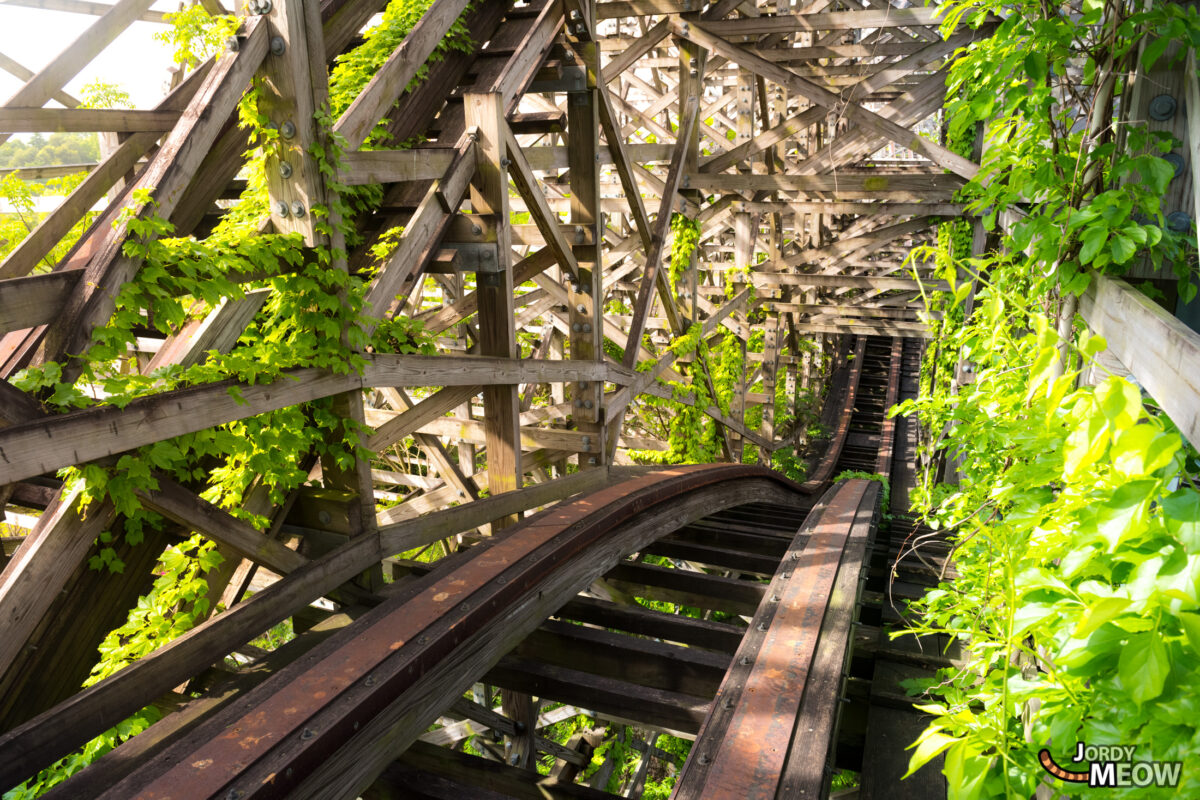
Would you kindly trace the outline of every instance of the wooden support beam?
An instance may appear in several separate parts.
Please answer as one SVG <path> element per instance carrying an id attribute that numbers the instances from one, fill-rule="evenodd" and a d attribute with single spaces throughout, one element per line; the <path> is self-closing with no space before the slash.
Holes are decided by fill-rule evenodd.
<path id="1" fill-rule="evenodd" d="M 623 359 L 623 365 L 630 369 L 636 364 L 638 349 L 645 326 L 645 319 L 649 316 L 652 294 L 655 288 L 675 202 L 674 197 L 682 182 L 688 146 L 698 114 L 698 98 L 692 97 L 686 100 L 682 111 L 676 146 L 656 220 L 652 245 L 647 255 L 643 276 L 633 310 L 633 317 Z M 664 306 L 673 303 L 669 295 L 664 301 Z"/>
<path id="2" fill-rule="evenodd" d="M 247 523 L 234 517 L 222 509 L 203 500 L 183 486 L 159 473 L 155 478 L 159 488 L 152 490 L 138 490 L 137 495 L 149 509 L 163 515 L 190 531 L 196 531 L 241 555 L 280 574 L 287 574 L 307 564 L 310 560 L 279 542 L 263 534 Z"/>
<path id="3" fill-rule="evenodd" d="M 384 184 L 441 179 L 458 155 L 457 150 L 444 147 L 427 147 L 402 150 L 351 151 L 343 154 L 338 167 L 338 181 L 346 185 Z"/>
<path id="4" fill-rule="evenodd" d="M 114 9 L 114 4 L 95 2 L 88 0 L 5 0 L 4 5 L 28 8 L 81 14 L 102 17 Z M 135 20 L 162 24 L 169 24 L 166 17 L 169 12 L 149 10 L 141 13 Z M 23 80 L 29 80 L 24 75 L 16 75 Z"/>
<path id="5" fill-rule="evenodd" d="M 0 106 L 0 133 L 8 134 L 26 132 L 81 132 L 112 131 L 125 133 L 144 132 L 162 133 L 171 129 L 179 118 L 179 112 L 152 110 L 111 109 L 49 108 Z"/>
<path id="6" fill-rule="evenodd" d="M 814 274 L 770 274 L 754 273 L 751 278 L 756 285 L 771 286 L 800 286 L 824 288 L 858 288 L 884 290 L 917 290 L 923 287 L 925 291 L 949 291 L 949 282 L 932 280 L 918 282 L 910 279 L 901 278 Z"/>
<path id="7" fill-rule="evenodd" d="M 440 179 L 428 187 L 412 217 L 406 225 L 404 234 L 394 251 L 389 256 L 368 290 L 364 303 L 364 314 L 381 318 L 388 314 L 398 295 L 402 293 L 409 278 L 416 274 L 438 252 L 437 241 L 465 196 L 476 168 L 476 146 L 473 134 L 467 131 L 456 144 L 457 155 Z"/>
<path id="8" fill-rule="evenodd" d="M 1079 311 L 1091 330 L 1104 337 L 1108 345 L 1107 351 L 1128 367 L 1135 378 L 1155 400 L 1189 442 L 1200 442 L 1200 342 L 1200 335 L 1123 280 L 1095 275 L 1088 290 L 1079 298 Z"/>
<path id="9" fill-rule="evenodd" d="M 258 18 L 249 18 L 245 39 L 238 52 L 222 54 L 188 106 L 181 120 L 166 139 L 138 181 L 138 188 L 153 188 L 154 207 L 141 209 L 141 214 L 169 217 L 196 169 L 214 142 L 228 115 L 233 111 L 266 53 L 268 44 L 268 26 Z M 106 323 L 112 313 L 118 291 L 140 268 L 140 260 L 123 252 L 123 236 L 116 236 L 89 264 L 59 319 L 46 328 L 40 349 L 40 360 L 55 360 L 65 353 L 73 356 L 64 368 L 64 379 L 76 378 L 81 367 L 77 355 L 87 351 L 94 328 Z"/>
<path id="10" fill-rule="evenodd" d="M 859 125 L 876 131 L 890 140 L 925 156 L 935 163 L 969 180 L 977 173 L 978 165 L 923 137 L 852 102 L 843 104 L 838 95 L 815 85 L 791 72 L 721 38 L 716 32 L 720 27 L 709 30 L 710 26 L 727 26 L 738 21 L 701 24 L 693 22 L 687 23 L 673 16 L 668 25 L 672 32 L 739 64 L 742 68 L 747 69 L 785 87 L 790 91 L 828 109 L 840 109 L 845 117 Z M 898 10 L 890 8 L 884 16 Z M 923 9 L 913 9 L 908 11 L 926 11 Z M 745 20 L 752 23 L 757 20 Z"/>
<path id="11" fill-rule="evenodd" d="M 605 322 L 603 311 L 602 217 L 600 204 L 599 139 L 605 104 L 597 87 L 602 82 L 598 51 L 590 36 L 577 36 L 581 40 L 571 45 L 576 58 L 587 70 L 587 85 L 583 90 L 567 93 L 568 133 L 567 141 L 570 195 L 570 221 L 589 231 L 591 243 L 579 246 L 579 276 L 569 284 L 566 298 L 570 359 L 603 361 Z M 609 432 L 603 414 L 603 384 L 580 382 L 569 387 L 568 397 L 573 404 L 572 415 L 580 430 L 588 433 L 594 446 L 578 459 L 581 470 L 607 464 Z M 588 31 L 595 27 L 590 4 L 580 4 L 579 8 L 573 7 L 576 23 Z"/>
<path id="12" fill-rule="evenodd" d="M 464 386 L 462 387 L 447 387 L 422 400 L 376 428 L 372 436 L 367 441 L 367 449 L 378 452 L 393 444 L 429 422 L 447 413 L 481 392 L 482 386 Z"/>
<path id="13" fill-rule="evenodd" d="M 506 126 L 504 99 L 500 93 L 479 94 L 469 93 L 463 97 L 467 125 L 477 129 L 479 138 L 475 150 L 475 173 L 470 185 L 472 208 L 475 213 L 493 215 L 496 220 L 499 263 L 496 271 L 478 273 L 480 352 L 486 356 L 513 359 L 517 358 L 513 308 L 513 279 L 510 262 L 512 252 L 509 227 L 510 213 L 508 204 L 509 186 L 505 142 Z M 523 478 L 520 467 L 519 402 L 516 385 L 489 382 L 484 387 L 485 426 L 486 430 L 489 492 L 495 495 L 521 488 Z M 497 527 L 503 528 L 516 522 L 516 516 L 499 522 Z"/>
<path id="14" fill-rule="evenodd" d="M 429 7 L 334 125 L 334 131 L 344 136 L 349 150 L 358 150 L 371 132 L 405 90 L 468 4 L 467 0 L 438 0 Z"/>
<path id="15" fill-rule="evenodd" d="M 778 368 L 781 343 L 779 333 L 779 317 L 769 317 L 764 332 L 764 344 L 762 368 L 765 400 L 763 405 L 762 434 L 769 446 L 760 449 L 759 462 L 765 466 L 770 466 L 771 462 L 770 445 L 774 444 L 775 438 L 774 428 L 776 375 Z"/>
<path id="16" fill-rule="evenodd" d="M 500 358 L 367 355 L 368 364 L 363 376 L 334 374 L 315 369 L 292 370 L 273 383 L 245 386 L 229 380 L 135 399 L 123 409 L 101 406 L 23 423 L 0 430 L 0 446 L 11 460 L 0 466 L 0 482 L 9 483 L 103 457 L 168 438 L 307 401 L 373 386 L 474 386 L 493 381 L 515 384 L 519 383 L 576 380 L 625 382 L 625 375 L 613 375 L 603 362 L 537 361 Z M 240 401 L 230 394 L 231 388 L 241 397 Z"/>
<path id="17" fill-rule="evenodd" d="M 562 233 L 559 217 L 549 208 L 542 190 L 511 129 L 504 123 L 502 133 L 504 140 L 504 149 L 510 162 L 511 176 L 519 192 L 526 202 L 531 216 L 546 244 L 554 254 L 561 268 L 577 282 L 580 278 L 580 268 L 572 250 Z"/>
<path id="18" fill-rule="evenodd" d="M 953 193 L 964 185 L 964 181 L 953 175 L 897 174 L 890 175 L 848 174 L 827 175 L 778 173 L 773 175 L 743 174 L 718 174 L 701 172 L 686 175 L 685 188 L 712 192 L 757 192 L 778 191 L 820 195 L 836 199 L 893 199 L 915 202 L 925 199 L 941 202 L 951 200 Z"/>
<path id="19" fill-rule="evenodd" d="M 116 4 L 106 9 L 101 17 L 70 45 L 63 49 L 50 63 L 31 78 L 3 104 L 12 107 L 39 107 L 49 100 L 135 21 L 148 11 L 154 0 L 120 0 Z M 8 139 L 8 135 L 0 135 L 0 143 Z"/>

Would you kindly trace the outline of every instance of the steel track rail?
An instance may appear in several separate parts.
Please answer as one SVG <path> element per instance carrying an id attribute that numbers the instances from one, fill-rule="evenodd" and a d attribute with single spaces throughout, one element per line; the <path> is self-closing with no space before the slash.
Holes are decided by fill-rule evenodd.
<path id="1" fill-rule="evenodd" d="M 456 697 L 547 618 L 623 558 L 696 519 L 745 502 L 792 502 L 806 490 L 772 471 L 757 466 L 719 465 L 672 468 L 637 477 L 543 512 L 494 540 L 477 545 L 451 569 L 433 571 L 414 595 L 400 602 L 387 602 L 200 725 L 183 739 L 103 794 L 107 798 L 356 797 L 409 744 L 419 736 Z"/>

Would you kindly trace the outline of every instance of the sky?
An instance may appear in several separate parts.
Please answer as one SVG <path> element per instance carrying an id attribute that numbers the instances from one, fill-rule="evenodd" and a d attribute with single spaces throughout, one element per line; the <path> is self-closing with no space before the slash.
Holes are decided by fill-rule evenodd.
<path id="1" fill-rule="evenodd" d="M 78 98 L 81 87 L 97 78 L 115 84 L 129 93 L 136 108 L 153 108 L 164 95 L 171 61 L 169 48 L 153 39 L 153 34 L 166 26 L 138 21 L 133 24 L 66 85 L 67 92 Z M 70 45 L 100 17 L 96 16 L 0 5 L 0 51 L 36 73 Z M 0 69 L 0 102 L 6 101 L 23 83 Z M 154 10 L 168 11 L 177 10 L 178 2 L 160 0 L 153 5 Z M 52 101 L 46 105 L 53 107 L 59 105 Z"/>

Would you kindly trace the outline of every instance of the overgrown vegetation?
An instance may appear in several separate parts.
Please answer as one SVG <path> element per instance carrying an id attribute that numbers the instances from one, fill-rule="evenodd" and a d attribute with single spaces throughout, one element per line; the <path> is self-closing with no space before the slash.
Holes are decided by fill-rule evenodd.
<path id="1" fill-rule="evenodd" d="M 279 135 L 256 110 L 257 91 L 251 90 L 241 104 L 241 123 L 250 130 L 254 148 L 249 155 L 248 189 L 239 203 L 207 238 L 175 237 L 171 225 L 153 214 L 153 191 L 140 192 L 119 223 L 129 232 L 124 254 L 143 260 L 143 267 L 121 291 L 111 321 L 95 331 L 78 380 L 64 379 L 63 363 L 50 362 L 15 376 L 13 384 L 39 395 L 46 406 L 60 410 L 102 403 L 121 406 L 142 395 L 233 378 L 242 386 L 271 381 L 290 369 L 313 366 L 340 373 L 362 370 L 361 352 L 433 352 L 420 324 L 403 317 L 388 321 L 370 320 L 375 333 L 368 339 L 361 306 L 372 271 L 354 274 L 335 268 L 330 247 L 304 248 L 298 236 L 258 233 L 267 206 L 261 159 Z M 309 478 L 305 465 L 318 457 L 347 470 L 355 459 L 374 456 L 361 447 L 362 431 L 334 413 L 331 399 L 307 403 L 159 442 L 124 455 L 114 465 L 91 464 L 62 473 L 92 514 L 106 500 L 118 511 L 117 524 L 103 534 L 93 568 L 121 571 L 124 567 L 110 543 L 122 535 L 132 545 L 140 542 L 147 526 L 159 526 L 163 520 L 142 508 L 134 491 L 157 486 L 156 470 L 203 491 L 202 496 L 262 528 L 268 521 L 241 508 L 250 491 L 260 486 L 276 505 Z M 190 629 L 214 610 L 204 575 L 221 560 L 210 542 L 197 537 L 166 551 L 158 563 L 154 588 L 131 613 L 128 621 L 107 637 L 89 683 L 104 678 Z M 167 338 L 221 305 L 258 289 L 270 290 L 264 306 L 229 353 L 208 352 L 206 359 L 187 368 L 172 364 L 143 375 L 135 350 L 147 327 Z M 342 59 L 353 67 L 335 69 L 330 81 L 330 107 L 343 110 L 363 87 L 362 76 L 373 74 L 430 4 L 421 0 L 394 0 L 362 46 Z M 7 800 L 37 796 L 153 722 L 158 713 L 148 707 L 3 797 Z M 175 27 L 165 34 L 180 63 L 193 65 L 219 48 L 236 19 L 210 16 L 196 5 L 175 16 Z M 311 154 L 329 180 L 331 208 L 312 207 L 320 233 L 330 235 L 329 218 L 350 220 L 354 207 L 363 208 L 381 199 L 377 187 L 341 192 L 332 179 L 340 145 L 329 131 L 331 119 L 327 108 L 318 115 L 324 141 Z M 431 62 L 470 45 L 461 25 L 431 57 Z M 11 192 L 30 192 L 28 184 L 15 181 Z M 347 226 L 343 232 L 352 242 L 355 232 Z"/>
<path id="2" fill-rule="evenodd" d="M 1137 386 L 1116 376 L 1082 387 L 1077 379 L 1106 345 L 1076 323 L 1074 299 L 1098 272 L 1120 275 L 1140 260 L 1173 266 L 1186 298 L 1194 267 L 1192 244 L 1167 229 L 1160 201 L 1174 170 L 1159 156 L 1178 145 L 1135 122 L 1113 126 L 1113 95 L 1128 103 L 1125 74 L 1200 45 L 1200 22 L 1193 8 L 1140 2 L 1107 4 L 1086 0 L 1075 14 L 1029 2 L 946 3 L 943 34 L 992 12 L 1003 19 L 996 36 L 974 45 L 951 69 L 950 135 L 958 137 L 987 120 L 988 139 L 983 168 L 967 192 L 1002 246 L 989 255 L 970 259 L 950 234 L 922 254 L 952 286 L 936 330 L 941 358 L 927 364 L 921 399 L 901 405 L 903 414 L 917 412 L 934 438 L 928 457 L 961 459 L 957 485 L 934 485 L 928 474 L 915 507 L 954 538 L 957 578 L 934 589 L 917 606 L 924 618 L 916 633 L 946 633 L 969 644 L 968 663 L 923 686 L 934 698 L 923 707 L 936 718 L 915 746 L 913 768 L 944 752 L 951 798 L 1028 798 L 1048 776 L 1037 761 L 1043 746 L 1067 769 L 1088 769 L 1071 763 L 1077 743 L 1136 746 L 1135 760 L 1183 761 L 1179 786 L 1111 790 L 1106 796 L 1178 797 L 1200 792 L 1199 726 L 1193 689 L 1200 681 L 1200 493 L 1196 487 L 1197 453 Z M 972 365 L 974 381 L 952 392 L 951 368 L 960 358 Z M 997 218 L 1020 203 L 1025 216 L 1007 230 L 999 230 Z M 1085 786 L 1055 782 L 1055 796 L 1093 796 Z M 974 312 L 965 318 L 961 308 L 973 290 L 964 275 L 975 283 Z M 1082 69 L 1082 86 L 1067 83 L 1068 70 Z"/>

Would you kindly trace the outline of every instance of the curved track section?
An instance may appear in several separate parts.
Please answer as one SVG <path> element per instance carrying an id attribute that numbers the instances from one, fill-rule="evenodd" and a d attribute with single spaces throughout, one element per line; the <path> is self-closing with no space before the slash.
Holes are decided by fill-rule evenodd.
<path id="1" fill-rule="evenodd" d="M 163 722 L 161 733 L 136 738 L 52 792 L 50 798 L 311 798 L 611 797 L 572 781 L 588 760 L 586 751 L 543 739 L 516 716 L 464 696 L 479 682 L 525 699 L 560 702 L 580 713 L 697 740 L 676 787 L 676 798 L 819 797 L 831 758 L 853 618 L 878 510 L 878 483 L 843 480 L 818 498 L 851 433 L 869 416 L 878 424 L 875 398 L 893 400 L 896 369 L 882 357 L 889 351 L 860 339 L 836 435 L 815 478 L 801 486 L 763 467 L 739 465 L 684 466 L 653 471 L 631 470 L 634 476 L 566 501 L 433 564 L 405 562 L 409 575 L 391 585 L 375 608 L 349 606 L 285 657 L 270 656 Z M 450 750 L 463 723 L 556 756 L 561 769 L 550 777 Z M 703 620 L 656 611 L 639 599 L 704 609 Z M 884 424 L 875 437 L 892 435 Z"/>
<path id="2" fill-rule="evenodd" d="M 464 556 L 437 569 L 192 731 L 167 751 L 101 795 L 112 798 L 224 797 L 355 797 L 485 672 L 584 588 L 616 567 L 615 586 L 628 585 L 637 566 L 620 562 L 689 523 L 725 509 L 750 503 L 796 504 L 804 495 L 799 486 L 759 466 L 726 465 L 665 469 L 608 487 L 535 516 L 505 535 L 472 547 Z M 725 606 L 740 613 L 754 613 L 766 587 L 760 580 L 724 579 Z M 707 709 L 702 701 L 680 711 L 666 699 L 655 712 L 671 729 L 698 730 Z M 690 593 L 684 582 L 662 588 L 662 596 Z M 723 593 L 708 587 L 698 591 Z"/>

